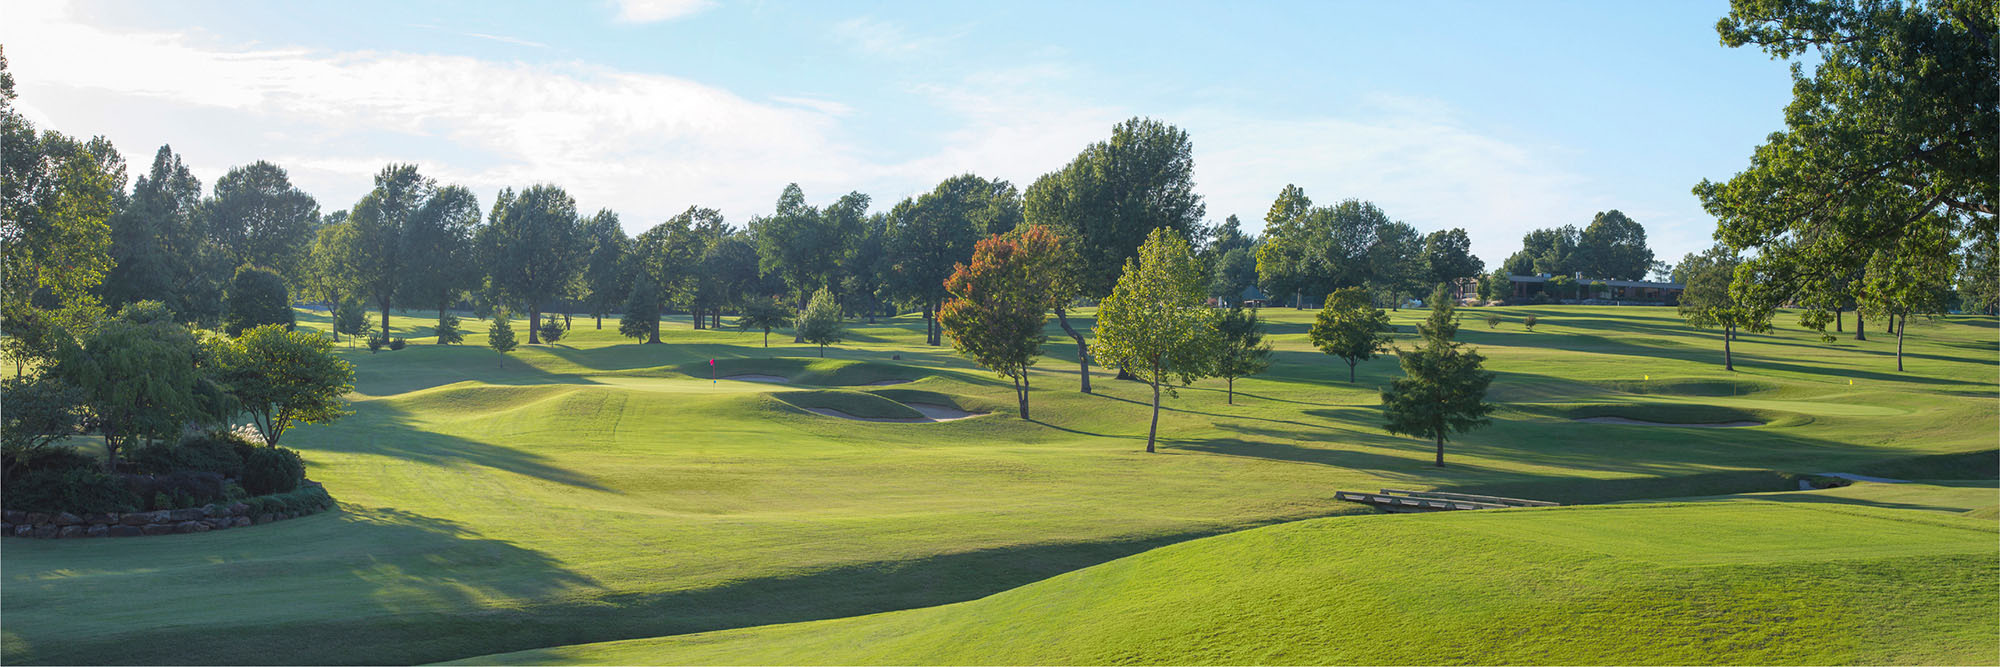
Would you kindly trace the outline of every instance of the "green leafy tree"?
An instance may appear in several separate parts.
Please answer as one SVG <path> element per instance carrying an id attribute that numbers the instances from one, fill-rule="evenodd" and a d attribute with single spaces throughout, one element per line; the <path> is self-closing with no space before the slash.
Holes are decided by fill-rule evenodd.
<path id="1" fill-rule="evenodd" d="M 1863 309 L 1893 325 L 1897 340 L 1896 359 L 1898 372 L 1904 371 L 1903 352 L 1909 314 L 1934 315 L 1947 309 L 1951 296 L 1951 280 L 1955 259 L 1951 253 L 1951 240 L 1943 236 L 1943 229 L 1940 225 L 1920 228 L 1917 235 L 1902 239 L 1895 245 L 1877 252 L 1868 264 Z"/>
<path id="2" fill-rule="evenodd" d="M 826 345 L 840 343 L 845 333 L 839 307 L 830 290 L 822 288 L 815 292 L 805 308 L 799 312 L 794 324 L 798 334 L 805 342 L 820 346 L 820 356 L 824 358 Z"/>
<path id="3" fill-rule="evenodd" d="M 528 315 L 529 344 L 537 344 L 543 308 L 552 304 L 570 284 L 577 268 L 574 256 L 577 250 L 578 219 L 574 199 L 561 188 L 551 185 L 535 185 L 517 193 L 510 188 L 500 192 L 490 213 L 488 223 L 477 231 L 476 243 L 489 270 L 489 280 L 500 297 L 525 307 Z"/>
<path id="4" fill-rule="evenodd" d="M 1720 327 L 1723 331 L 1724 364 L 1726 370 L 1734 371 L 1730 344 L 1739 330 L 1756 332 L 1768 330 L 1773 311 L 1770 305 L 1748 297 L 1740 290 L 1732 290 L 1732 282 L 1738 273 L 1747 270 L 1737 253 L 1729 247 L 1718 244 L 1703 252 L 1688 254 L 1677 267 L 1687 280 L 1679 302 L 1678 311 L 1689 325 L 1698 329 Z"/>
<path id="5" fill-rule="evenodd" d="M 1535 326 L 1540 322 L 1536 315 L 1530 314 L 1525 317 L 1522 322 L 1525 329 L 1532 332 Z"/>
<path id="6" fill-rule="evenodd" d="M 0 268 L 7 280 L 0 281 L 0 300 L 16 311 L 34 301 L 54 324 L 74 329 L 86 328 L 103 313 L 98 296 L 100 286 L 115 269 L 112 221 L 123 204 L 124 162 L 104 139 L 81 142 L 50 131 L 37 137 L 34 128 L 7 103 L 0 103 L 0 160 L 5 162 L 5 195 L 0 202 Z M 15 335 L 12 325 L 0 321 L 0 331 Z"/>
<path id="7" fill-rule="evenodd" d="M 1219 344 L 1212 311 L 1206 304 L 1207 274 L 1194 256 L 1188 242 L 1172 229 L 1162 227 L 1149 234 L 1100 308 L 1093 354 L 1111 366 L 1129 370 L 1152 387 L 1152 415 L 1146 452 L 1155 452 L 1161 390 L 1174 395 L 1173 380 L 1188 384 L 1212 374 Z"/>
<path id="8" fill-rule="evenodd" d="M 476 267 L 472 237 L 482 215 L 476 195 L 466 187 L 453 185 L 439 188 L 410 216 L 403 234 L 403 253 L 412 259 L 401 267 L 403 282 L 399 292 L 399 300 L 407 305 L 435 308 L 441 320 L 448 310 L 466 291 L 476 287 L 481 273 Z"/>
<path id="9" fill-rule="evenodd" d="M 1424 263 L 1423 240 L 1410 224 L 1399 222 L 1389 222 L 1378 227 L 1367 252 L 1368 274 L 1364 281 L 1397 311 L 1406 298 L 1415 296 L 1426 283 L 1427 268 Z"/>
<path id="10" fill-rule="evenodd" d="M 1577 263 L 1571 270 L 1583 272 L 1586 277 L 1628 280 L 1643 280 L 1656 264 L 1652 251 L 1648 248 L 1644 227 L 1616 209 L 1597 213 L 1592 222 L 1578 234 Z"/>
<path id="11" fill-rule="evenodd" d="M 1206 206 L 1194 190 L 1192 144 L 1186 131 L 1150 118 L 1132 118 L 1115 126 L 1109 139 L 1088 146 L 1063 168 L 1038 178 L 1023 194 L 1024 222 L 1048 226 L 1060 235 L 1073 258 L 1074 296 L 1096 298 L 1109 293 L 1127 261 L 1135 256 L 1143 241 L 1156 229 L 1165 228 L 1192 242 L 1200 239 Z M 1059 324 L 1077 345 L 1082 393 L 1091 393 L 1089 380 L 1090 346 L 1067 317 L 1068 298 L 1054 310 Z"/>
<path id="12" fill-rule="evenodd" d="M 354 337 L 362 337 L 368 335 L 374 325 L 369 321 L 365 307 L 361 302 L 354 300 L 346 300 L 335 306 L 333 316 L 333 324 L 336 335 L 344 333 Z"/>
<path id="13" fill-rule="evenodd" d="M 1047 261 L 1033 254 L 1055 252 L 1054 233 L 1038 225 L 1025 228 L 1025 235 L 1032 238 L 994 236 L 977 243 L 970 264 L 962 264 L 944 283 L 952 297 L 940 310 L 939 319 L 946 335 L 951 338 L 956 349 L 979 364 L 1012 381 L 1021 418 L 1029 419 L 1029 370 L 1041 355 L 1051 287 L 1047 276 L 1036 273 Z"/>
<path id="14" fill-rule="evenodd" d="M 252 328 L 237 338 L 217 344 L 217 374 L 268 445 L 276 446 L 285 432 L 295 424 L 321 424 L 351 414 L 344 396 L 353 389 L 353 367 L 333 354 L 329 340 L 309 333 L 292 331 L 272 323 Z"/>
<path id="15" fill-rule="evenodd" d="M 869 199 L 866 195 L 856 192 L 850 193 L 824 211 L 807 204 L 802 190 L 794 182 L 784 189 L 771 215 L 753 219 L 749 226 L 756 241 L 761 272 L 779 277 L 798 299 L 798 307 L 803 310 L 817 289 L 836 287 L 841 259 L 847 255 L 851 241 L 859 237 Z M 801 337 L 794 342 L 805 342 Z"/>
<path id="16" fill-rule="evenodd" d="M 993 182 L 971 174 L 964 174 L 946 180 L 928 193 L 901 202 L 890 211 L 885 228 L 887 252 L 893 263 L 891 281 L 892 291 L 905 301 L 918 304 L 927 320 L 926 343 L 941 346 L 944 335 L 936 317 L 943 303 L 950 295 L 944 284 L 958 264 L 969 260 L 985 229 L 979 221 L 992 217 L 992 208 L 1019 208 L 1012 186 L 1003 181 Z"/>
<path id="17" fill-rule="evenodd" d="M 1752 154 L 1747 168 L 1723 182 L 1702 181 L 1693 191 L 1718 222 L 1717 240 L 1752 255 L 1750 273 L 1769 284 L 1765 289 L 1805 308 L 1802 324 L 1822 331 L 1854 293 L 1852 278 L 1880 251 L 1891 252 L 1906 238 L 1992 238 L 1999 190 L 1993 168 L 2000 160 L 2000 102 L 1993 93 L 2000 52 L 1994 46 L 2000 19 L 1985 0 L 1945 0 L 1924 3 L 1736 0 L 1716 27 L 1725 47 L 1756 46 L 1777 59 L 1794 59 L 1792 100 L 1785 110 L 1786 129 L 1771 134 Z"/>
<path id="18" fill-rule="evenodd" d="M 438 345 L 451 345 L 463 343 L 464 330 L 460 328 L 460 320 L 456 315 L 449 312 L 441 313 L 434 328 Z"/>
<path id="19" fill-rule="evenodd" d="M 1236 247 L 1222 254 L 1216 263 L 1211 291 L 1212 295 L 1226 302 L 1241 305 L 1246 292 L 1257 287 L 1259 282 L 1256 265 L 1254 249 L 1249 247 Z"/>
<path id="20" fill-rule="evenodd" d="M 104 439 L 106 471 L 115 471 L 121 449 L 136 443 L 170 437 L 184 424 L 214 415 L 207 410 L 214 404 L 202 395 L 210 388 L 196 362 L 203 356 L 194 334 L 175 321 L 169 308 L 157 302 L 142 302 L 124 307 L 117 316 L 82 337 L 77 346 L 68 349 L 54 371 L 62 379 L 83 392 L 83 402 Z"/>
<path id="21" fill-rule="evenodd" d="M 1427 280 L 1433 283 L 1443 283 L 1455 285 L 1461 280 L 1480 277 L 1485 271 L 1484 263 L 1471 254 L 1469 235 L 1461 227 L 1433 232 L 1424 238 L 1423 261 Z"/>
<path id="22" fill-rule="evenodd" d="M 311 243 L 319 217 L 319 205 L 313 197 L 293 185 L 284 169 L 267 161 L 258 161 L 251 164 L 232 168 L 215 182 L 213 194 L 202 206 L 208 232 L 233 265 L 253 264 L 270 267 L 284 276 L 296 277 Z"/>
<path id="23" fill-rule="evenodd" d="M 1435 466 L 1444 467 L 1444 444 L 1451 434 L 1462 433 L 1487 425 L 1494 406 L 1484 400 L 1494 374 L 1482 369 L 1484 357 L 1454 341 L 1458 326 L 1454 302 L 1446 285 L 1439 285 L 1431 295 L 1432 312 L 1426 322 L 1418 326 L 1425 344 L 1415 349 L 1398 352 L 1399 362 L 1406 375 L 1381 394 L 1387 432 L 1434 440 L 1436 445 Z"/>
<path id="24" fill-rule="evenodd" d="M 623 299 L 629 299 L 631 291 L 629 281 L 631 271 L 625 262 L 631 254 L 632 241 L 626 236 L 615 212 L 603 208 L 584 223 L 581 234 L 586 247 L 582 256 L 583 270 L 584 301 L 587 311 L 596 321 L 596 328 L 602 329 L 602 317 Z"/>
<path id="25" fill-rule="evenodd" d="M 1350 366 L 1350 383 L 1355 382 L 1355 370 L 1358 363 L 1374 358 L 1378 353 L 1386 351 L 1391 341 L 1388 314 L 1370 303 L 1367 295 L 1362 289 L 1350 287 L 1336 290 L 1328 295 L 1326 302 L 1309 331 L 1309 337 L 1313 344 L 1324 353 L 1341 358 Z"/>
<path id="26" fill-rule="evenodd" d="M 420 174 L 414 164 L 392 164 L 379 171 L 374 179 L 375 187 L 354 206 L 348 220 L 354 232 L 342 238 L 353 244 L 345 253 L 353 273 L 350 278 L 356 294 L 376 306 L 381 314 L 381 330 L 386 337 L 391 328 L 389 318 L 399 292 L 405 288 L 405 269 L 425 259 L 414 256 L 406 246 L 413 220 L 437 191 L 434 181 Z"/>
<path id="27" fill-rule="evenodd" d="M 1308 204 L 1302 191 L 1290 185 L 1273 206 L 1272 216 L 1280 216 L 1276 225 L 1268 224 L 1258 251 L 1258 274 L 1276 294 L 1291 294 L 1296 305 L 1303 305 L 1303 293 L 1319 294 L 1345 287 L 1369 285 L 1388 295 L 1409 291 L 1421 274 L 1421 240 L 1407 224 L 1391 221 L 1380 208 L 1369 202 L 1349 198 L 1331 207 L 1306 208 L 1295 214 L 1291 213 Z"/>
<path id="28" fill-rule="evenodd" d="M 659 329 L 661 313 L 660 305 L 661 301 L 660 290 L 650 274 L 640 271 L 634 281 L 619 324 L 620 335 L 630 338 L 644 338 L 646 344 L 660 344 Z"/>
<path id="29" fill-rule="evenodd" d="M 317 232 L 302 266 L 301 297 L 325 304 L 329 315 L 338 322 L 337 313 L 339 305 L 348 301 L 358 292 L 353 285 L 354 266 L 350 252 L 357 244 L 347 236 L 353 235 L 353 226 L 345 222 L 344 212 L 338 212 L 330 217 Z M 333 342 L 339 342 L 339 335 L 345 331 L 336 325 Z"/>
<path id="30" fill-rule="evenodd" d="M 287 329 L 294 328 L 295 321 L 284 279 L 275 270 L 245 264 L 237 270 L 227 291 L 224 325 L 229 336 L 239 336 L 244 330 L 268 324 L 280 325 Z"/>
<path id="31" fill-rule="evenodd" d="M 1287 184 L 1281 191 L 1266 214 L 1262 241 L 1255 250 L 1258 274 L 1273 295 L 1291 295 L 1294 308 L 1303 309 L 1303 294 L 1309 286 L 1317 293 L 1322 286 L 1331 282 L 1330 273 L 1319 255 L 1324 235 L 1309 227 L 1307 216 L 1313 211 L 1312 202 L 1303 189 L 1293 184 Z"/>
<path id="32" fill-rule="evenodd" d="M 774 300 L 767 297 L 751 298 L 743 303 L 740 309 L 740 314 L 735 323 L 738 329 L 744 331 L 755 329 L 761 329 L 763 333 L 763 347 L 768 348 L 770 331 L 790 325 L 793 319 L 790 309 Z"/>
<path id="33" fill-rule="evenodd" d="M 1983 313 L 1990 315 L 2000 314 L 2000 256 L 2000 245 L 1990 238 L 1982 239 L 1976 238 L 1964 248 L 1960 271 L 1957 277 L 1959 295 L 1965 311 Z"/>
<path id="34" fill-rule="evenodd" d="M 1480 286 L 1481 296 L 1488 301 L 1504 301 L 1512 297 L 1513 287 L 1508 270 L 1504 267 L 1496 270 L 1485 278 Z"/>
<path id="35" fill-rule="evenodd" d="M 1271 344 L 1264 341 L 1264 331 L 1255 310 L 1247 310 L 1239 305 L 1224 312 L 1215 323 L 1219 338 L 1214 374 L 1227 381 L 1227 402 L 1233 406 L 1233 384 L 1235 379 L 1259 374 L 1269 367 L 1273 354 Z"/>
<path id="36" fill-rule="evenodd" d="M 0 379 L 0 395 L 5 395 L 5 410 L 0 410 L 0 449 L 11 466 L 17 467 L 49 450 L 50 446 L 78 432 L 84 421 L 85 393 L 54 373 L 37 373 L 29 376 Z M 13 479 L 16 470 L 5 470 L 5 479 Z"/>
<path id="37" fill-rule="evenodd" d="M 519 345 L 511 324 L 509 314 L 503 309 L 496 309 L 492 316 L 492 320 L 488 332 L 488 346 L 503 355 L 512 351 Z"/>

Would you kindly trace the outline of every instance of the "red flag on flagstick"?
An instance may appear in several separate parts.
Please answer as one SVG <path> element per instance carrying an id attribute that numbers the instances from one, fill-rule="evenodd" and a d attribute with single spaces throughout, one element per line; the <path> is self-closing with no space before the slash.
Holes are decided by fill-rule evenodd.
<path id="1" fill-rule="evenodd" d="M 710 359 L 709 364 L 711 367 L 711 376 L 712 384 L 716 384 L 717 380 L 715 373 L 715 359 Z"/>

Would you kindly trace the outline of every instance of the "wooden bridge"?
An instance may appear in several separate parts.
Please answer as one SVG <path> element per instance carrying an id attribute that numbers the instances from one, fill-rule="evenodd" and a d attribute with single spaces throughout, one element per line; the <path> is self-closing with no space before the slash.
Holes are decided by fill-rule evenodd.
<path id="1" fill-rule="evenodd" d="M 1543 501 L 1469 494 L 1441 492 L 1421 492 L 1390 489 L 1381 489 L 1379 493 L 1336 491 L 1336 500 L 1370 504 L 1387 511 L 1401 513 L 1443 511 L 1559 506 L 1559 503 Z"/>

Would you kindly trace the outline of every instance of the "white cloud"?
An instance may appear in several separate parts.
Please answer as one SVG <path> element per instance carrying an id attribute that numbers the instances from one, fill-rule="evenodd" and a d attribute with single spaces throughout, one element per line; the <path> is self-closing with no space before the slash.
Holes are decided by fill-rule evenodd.
<path id="1" fill-rule="evenodd" d="M 690 15 L 711 7 L 714 3 L 709 0 L 612 0 L 617 9 L 616 21 L 627 23 L 650 23 L 674 19 Z"/>

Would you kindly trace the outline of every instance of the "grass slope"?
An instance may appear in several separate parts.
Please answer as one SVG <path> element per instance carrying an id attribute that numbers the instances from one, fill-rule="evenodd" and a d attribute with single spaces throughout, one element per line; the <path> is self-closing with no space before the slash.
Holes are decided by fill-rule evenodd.
<path id="1" fill-rule="evenodd" d="M 1099 370 L 1092 396 L 1075 392 L 1074 348 L 1056 331 L 1034 378 L 1035 421 L 1012 417 L 1011 387 L 945 349 L 925 346 L 917 317 L 852 325 L 850 340 L 819 360 L 814 346 L 760 347 L 761 334 L 692 329 L 685 319 L 667 322 L 664 345 L 640 345 L 583 321 L 560 345 L 531 345 L 504 356 L 483 347 L 485 324 L 469 321 L 467 346 L 430 345 L 428 314 L 397 315 L 392 327 L 413 342 L 403 351 L 342 350 L 357 367 L 355 416 L 288 435 L 343 511 L 239 531 L 133 540 L 5 541 L 0 656 L 10 663 L 411 663 L 549 646 L 842 617 L 970 600 L 1173 542 L 1287 521 L 1367 511 L 1331 498 L 1337 488 L 1518 488 L 1559 500 L 1696 496 L 1797 488 L 1783 473 L 1840 471 L 1919 479 L 1994 478 L 1995 322 L 1985 317 L 1912 324 L 1906 374 L 1893 372 L 1893 340 L 1824 342 L 1798 329 L 1744 336 L 1735 345 L 1740 373 L 1722 372 L 1715 334 L 1688 330 L 1666 308 L 1498 308 L 1509 323 L 1490 331 L 1471 310 L 1461 337 L 1489 356 L 1501 409 L 1492 426 L 1449 443 L 1447 469 L 1429 467 L 1429 444 L 1382 433 L 1376 392 L 1399 373 L 1392 358 L 1362 363 L 1358 382 L 1305 340 L 1313 312 L 1266 309 L 1278 355 L 1270 373 L 1237 382 L 1237 405 L 1224 404 L 1221 381 L 1204 381 L 1165 404 L 1162 454 L 1143 454 L 1148 392 Z M 850 404 L 939 403 L 998 415 L 936 424 L 863 423 L 811 414 L 796 406 L 831 391 Z M 1667 406 L 1753 413 L 1773 420 L 1758 428 L 1699 429 L 1578 423 L 1562 409 L 1577 404 L 1620 406 L 1619 415 L 1643 419 Z M 708 380 L 708 359 L 720 374 L 774 374 L 791 384 Z M 1423 312 L 1393 313 L 1404 346 Z M 324 313 L 300 311 L 302 327 L 325 328 Z M 1533 333 L 1514 324 L 1528 312 L 1542 319 Z M 217 630 L 186 642 L 189 627 Z"/>
<path id="2" fill-rule="evenodd" d="M 1339 518 L 1299 522 L 1173 545 L 971 602 L 863 617 L 486 656 L 466 661 L 478 664 L 1632 664 L 1675 663 L 1778 664 L 1985 664 L 1998 659 L 1991 620 L 2000 612 L 2000 538 L 1991 522 L 1930 513 L 1857 507 L 1744 502 L 1708 505 L 1666 504 Z"/>

